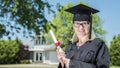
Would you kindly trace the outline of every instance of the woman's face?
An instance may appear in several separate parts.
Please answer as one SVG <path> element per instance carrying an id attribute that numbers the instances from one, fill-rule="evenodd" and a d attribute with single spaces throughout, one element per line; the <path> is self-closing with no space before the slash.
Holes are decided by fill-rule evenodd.
<path id="1" fill-rule="evenodd" d="M 90 23 L 87 21 L 74 21 L 73 27 L 77 36 L 80 37 L 88 36 L 89 34 L 90 27 Z"/>

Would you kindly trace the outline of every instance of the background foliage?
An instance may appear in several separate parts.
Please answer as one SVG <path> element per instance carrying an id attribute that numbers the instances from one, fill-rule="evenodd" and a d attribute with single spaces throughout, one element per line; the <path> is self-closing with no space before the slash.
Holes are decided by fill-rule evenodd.
<path id="1" fill-rule="evenodd" d="M 25 63 L 25 60 L 29 60 L 30 56 L 30 52 L 24 48 L 28 48 L 28 47 L 22 44 L 21 41 L 20 41 L 16 39 L 17 40 L 8 40 L 10 41 L 4 40 L 0 40 L 0 64 L 8 64 L 17 63 L 21 63 L 21 61 L 24 61 Z M 27 61 L 26 63 L 28 63 Z"/>
<path id="2" fill-rule="evenodd" d="M 7 64 L 12 63 L 16 63 L 18 56 L 18 54 L 17 54 L 19 50 L 18 46 L 19 48 L 19 43 L 14 40 L 4 41 L 6 40 L 0 40 L 0 64 Z"/>
<path id="3" fill-rule="evenodd" d="M 10 39 L 12 35 L 13 37 L 15 34 L 16 33 L 20 33 L 21 30 L 23 34 L 23 36 L 27 37 L 26 34 L 27 33 L 29 33 L 31 35 L 32 33 L 39 34 L 37 35 L 41 34 L 38 32 L 42 31 L 46 31 L 45 27 L 46 27 L 47 20 L 45 16 L 45 12 L 49 14 L 51 13 L 55 13 L 54 12 L 51 8 L 51 5 L 45 0 L 0 0 L 0 38 L 4 36 L 8 36 L 8 39 Z"/>
<path id="4" fill-rule="evenodd" d="M 119 36 L 114 36 L 114 37 L 111 43 L 110 48 L 110 55 L 111 65 L 113 65 L 120 66 L 120 34 L 117 35 Z"/>

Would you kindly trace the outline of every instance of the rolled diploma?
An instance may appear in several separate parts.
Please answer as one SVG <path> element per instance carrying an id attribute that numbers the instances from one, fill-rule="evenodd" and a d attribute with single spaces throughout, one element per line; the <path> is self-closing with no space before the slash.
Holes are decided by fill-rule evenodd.
<path id="1" fill-rule="evenodd" d="M 55 43 L 57 43 L 58 42 L 52 30 L 50 30 L 50 33 Z M 56 47 L 60 50 L 58 51 L 61 52 L 63 51 L 60 46 L 58 46 Z M 66 57 L 61 58 L 64 60 L 65 58 Z"/>
<path id="2" fill-rule="evenodd" d="M 55 43 L 57 43 L 57 39 L 56 39 L 55 35 L 54 35 L 52 30 L 50 30 L 50 33 Z"/>
<path id="3" fill-rule="evenodd" d="M 50 30 L 50 33 L 55 43 L 59 43 L 58 42 L 52 30 Z M 59 47 L 61 46 L 57 46 L 57 49 L 58 47 L 59 51 L 61 51 L 63 50 Z"/>

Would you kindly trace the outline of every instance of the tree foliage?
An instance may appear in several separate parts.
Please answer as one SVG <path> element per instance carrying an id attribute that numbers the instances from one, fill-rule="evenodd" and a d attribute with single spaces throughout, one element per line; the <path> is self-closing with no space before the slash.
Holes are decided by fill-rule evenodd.
<path id="1" fill-rule="evenodd" d="M 21 44 L 19 46 L 18 56 L 17 54 L 18 58 L 16 59 L 18 59 L 18 63 L 23 63 L 21 61 L 29 60 L 30 58 L 30 51 L 28 51 L 28 46 Z M 30 63 L 28 62 L 26 62 L 26 63 Z M 24 63 L 25 63 L 25 62 L 24 62 Z"/>
<path id="2" fill-rule="evenodd" d="M 66 14 L 68 13 L 64 12 L 64 9 L 68 9 L 67 8 L 72 6 L 72 4 L 67 4 L 69 5 L 65 6 L 61 9 L 60 10 L 52 20 L 51 25 L 52 26 L 47 28 L 50 29 L 52 29 L 56 36 L 59 41 L 61 42 L 62 46 L 62 47 L 67 44 L 68 44 L 68 41 L 70 44 L 70 40 L 72 36 L 71 35 L 73 34 L 72 27 L 72 20 L 71 22 L 72 18 L 72 15 L 70 14 Z M 48 22 L 48 24 L 49 24 L 49 23 Z"/>
<path id="3" fill-rule="evenodd" d="M 8 40 L 10 41 L 4 40 L 0 40 L 0 64 L 6 64 L 19 63 L 23 63 L 20 61 L 24 61 L 24 64 L 26 59 L 27 60 L 31 59 L 30 58 L 30 52 L 28 50 L 28 46 L 23 45 L 20 40 L 16 39 L 17 40 Z M 26 62 L 27 64 L 28 62 L 29 61 Z"/>
<path id="4" fill-rule="evenodd" d="M 111 43 L 110 48 L 110 57 L 111 65 L 113 65 L 120 66 L 120 34 L 117 35 L 119 36 L 114 36 L 114 37 Z"/>
<path id="5" fill-rule="evenodd" d="M 19 50 L 18 46 L 19 48 L 19 43 L 17 41 L 13 40 L 6 41 L 4 40 L 0 40 L 0 64 L 7 64 L 12 63 L 16 63 L 18 61 L 16 59 L 18 58 L 18 54 L 17 54 Z"/>
<path id="6" fill-rule="evenodd" d="M 49 27 L 46 29 L 52 29 L 54 31 L 57 38 L 58 39 L 61 41 L 61 44 L 63 48 L 64 46 L 69 44 L 71 41 L 72 36 L 74 31 L 73 30 L 73 25 L 72 27 L 73 21 L 72 17 L 73 19 L 73 15 L 64 11 L 64 10 L 73 6 L 74 5 L 70 3 L 65 6 L 61 7 L 60 11 L 56 14 L 56 16 L 52 19 L 52 23 L 50 24 L 49 23 L 47 24 L 52 26 L 53 27 Z M 102 24 L 102 22 L 100 20 L 99 15 L 98 17 L 95 13 L 93 16 L 93 29 L 97 37 L 98 37 L 102 38 L 103 36 L 106 32 L 106 31 L 101 28 Z M 82 4 L 89 5 L 87 4 L 82 2 Z"/>
<path id="7" fill-rule="evenodd" d="M 39 34 L 39 31 L 43 31 L 46 26 L 45 26 L 47 22 L 47 19 L 45 17 L 45 11 L 47 12 L 48 10 L 48 13 L 54 12 L 51 8 L 51 6 L 47 1 L 43 0 L 0 0 L 0 19 L 1 17 L 0 22 L 0 37 L 2 37 L 4 35 L 8 36 L 9 34 L 13 35 L 16 33 L 14 32 L 19 33 L 20 33 L 21 30 L 24 30 L 23 33 L 25 36 L 25 33 L 29 32 L 30 35 L 32 32 L 36 32 L 34 33 Z M 3 19 L 5 20 L 2 20 Z"/>

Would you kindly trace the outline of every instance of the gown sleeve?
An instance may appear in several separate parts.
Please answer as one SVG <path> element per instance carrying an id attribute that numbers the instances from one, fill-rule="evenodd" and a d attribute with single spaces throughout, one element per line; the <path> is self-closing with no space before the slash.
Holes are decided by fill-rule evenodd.
<path id="1" fill-rule="evenodd" d="M 97 68 L 109 68 L 110 60 L 109 56 L 108 49 L 104 42 L 100 43 L 100 45 L 97 57 L 96 58 L 96 64 Z"/>

